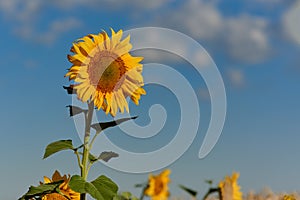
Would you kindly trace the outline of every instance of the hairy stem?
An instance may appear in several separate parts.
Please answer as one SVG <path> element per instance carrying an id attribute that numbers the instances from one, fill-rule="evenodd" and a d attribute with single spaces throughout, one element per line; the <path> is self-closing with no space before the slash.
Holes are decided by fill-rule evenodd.
<path id="1" fill-rule="evenodd" d="M 74 152 L 76 154 L 78 165 L 81 171 L 82 171 L 83 167 L 83 166 L 80 159 L 80 155 L 77 150 Z"/>
<path id="2" fill-rule="evenodd" d="M 85 129 L 84 142 L 82 160 L 81 164 L 82 166 L 81 173 L 81 177 L 85 180 L 87 180 L 88 172 L 88 160 L 90 149 L 89 147 L 90 133 L 92 118 L 94 109 L 94 105 L 92 101 L 88 103 L 88 110 L 86 114 L 85 115 Z M 80 199 L 81 200 L 85 200 L 86 198 L 86 194 L 81 194 Z"/>

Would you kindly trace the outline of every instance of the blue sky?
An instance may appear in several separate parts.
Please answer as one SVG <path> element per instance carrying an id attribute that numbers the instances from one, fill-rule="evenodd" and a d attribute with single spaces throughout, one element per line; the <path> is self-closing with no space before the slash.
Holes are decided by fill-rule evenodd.
<path id="1" fill-rule="evenodd" d="M 1 104 L 0 102 L 1 161 L 0 169 L 2 181 L 0 192 L 0 199 L 16 199 L 26 191 L 29 185 L 37 185 L 44 175 L 50 176 L 56 168 L 63 173 L 78 173 L 75 163 L 75 158 L 71 152 L 64 152 L 45 160 L 41 160 L 46 144 L 59 139 L 73 138 L 75 144 L 81 143 L 73 122 L 64 106 L 71 104 L 72 100 L 61 87 L 69 83 L 63 76 L 70 65 L 66 58 L 73 41 L 89 33 L 99 33 L 102 29 L 109 32 L 109 28 L 128 30 L 134 28 L 149 26 L 165 27 L 179 31 L 193 38 L 203 46 L 215 62 L 224 80 L 227 98 L 227 116 L 222 134 L 216 146 L 206 158 L 199 160 L 197 156 L 210 118 L 210 100 L 203 80 L 187 62 L 165 52 L 149 51 L 134 52 L 145 57 L 144 63 L 157 62 L 169 65 L 185 76 L 189 81 L 197 95 L 201 111 L 200 129 L 192 145 L 184 155 L 169 167 L 172 171 L 172 180 L 171 193 L 175 195 L 184 195 L 176 186 L 182 183 L 204 193 L 207 187 L 204 183 L 204 179 L 213 179 L 217 182 L 226 175 L 234 171 L 240 172 L 240 184 L 244 193 L 252 189 L 258 191 L 267 185 L 275 191 L 299 191 L 300 185 L 299 163 L 300 115 L 300 58 L 300 33 L 295 18 L 299 12 L 299 2 L 290 0 L 251 0 L 239 1 L 235 0 L 223 1 L 188 0 L 184 1 L 166 0 L 141 1 L 137 0 L 128 1 L 68 0 L 42 1 L 36 0 L 0 0 L 1 54 L 2 72 L 0 76 Z M 168 113 L 168 118 L 164 127 L 157 137 L 146 140 L 129 138 L 118 129 L 112 129 L 110 139 L 127 150 L 141 152 L 161 147 L 175 135 L 180 113 L 178 103 L 170 91 L 156 85 L 146 85 L 147 95 L 143 97 L 139 107 L 130 104 L 132 115 L 140 115 L 136 121 L 140 126 L 150 123 L 148 109 L 153 104 L 162 104 Z M 100 173 L 106 174 L 118 183 L 122 191 L 129 190 L 138 195 L 139 191 L 132 186 L 147 179 L 147 174 L 130 174 L 116 171 L 98 162 L 91 171 L 91 179 Z M 100 117 L 106 120 L 111 119 L 100 113 Z"/>

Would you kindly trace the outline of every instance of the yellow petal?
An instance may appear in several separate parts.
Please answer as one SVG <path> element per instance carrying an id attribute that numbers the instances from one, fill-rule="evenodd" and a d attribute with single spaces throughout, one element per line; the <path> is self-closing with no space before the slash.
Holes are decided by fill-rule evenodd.
<path id="1" fill-rule="evenodd" d="M 86 36 L 82 38 L 84 42 L 88 47 L 89 49 L 93 49 L 95 46 L 94 42 L 93 41 L 89 36 Z"/>
<path id="2" fill-rule="evenodd" d="M 82 97 L 82 101 L 85 102 L 89 99 L 90 99 L 90 98 L 93 92 L 94 94 L 95 90 L 94 87 L 91 86 L 89 87 L 88 88 Z"/>
<path id="3" fill-rule="evenodd" d="M 127 102 L 125 97 L 124 96 L 123 92 L 119 92 L 120 100 L 122 104 L 122 107 L 125 107 L 126 110 L 129 114 L 129 109 L 128 102 Z"/>
<path id="4" fill-rule="evenodd" d="M 95 35 L 93 36 L 96 44 L 102 44 L 104 41 L 103 35 L 100 33 L 99 35 Z"/>
<path id="5" fill-rule="evenodd" d="M 115 50 L 115 53 L 120 56 L 122 56 L 124 54 L 128 53 L 132 47 L 132 45 L 130 44 L 126 44 L 128 45 L 125 45 L 121 47 L 118 46 Z"/>
<path id="6" fill-rule="evenodd" d="M 88 46 L 85 42 L 82 42 L 77 44 L 80 46 L 80 49 L 83 54 L 87 55 L 91 54 L 89 53 L 93 50 L 93 46 L 92 48 Z M 83 52 L 84 50 L 84 53 Z"/>
<path id="7" fill-rule="evenodd" d="M 111 28 L 112 32 L 112 38 L 111 42 L 112 40 L 112 44 L 111 48 L 113 49 L 119 44 L 122 37 L 122 32 L 123 34 L 122 30 L 120 30 L 115 34 L 113 30 Z"/>
<path id="8" fill-rule="evenodd" d="M 72 56 L 73 59 L 78 61 L 82 63 L 88 63 L 89 62 L 89 58 L 88 58 L 85 56 L 81 54 L 76 54 Z"/>
<path id="9" fill-rule="evenodd" d="M 81 66 L 78 66 L 74 65 L 68 70 L 71 71 L 79 71 L 81 68 Z"/>
<path id="10" fill-rule="evenodd" d="M 112 93 L 112 97 L 111 112 L 112 116 L 115 116 L 118 110 L 118 106 L 115 93 Z"/>
<path id="11" fill-rule="evenodd" d="M 120 110 L 121 113 L 125 112 L 124 111 L 124 104 L 123 106 L 122 101 L 120 95 L 121 90 L 120 90 L 116 92 L 115 93 L 115 99 L 117 106 Z"/>
<path id="12" fill-rule="evenodd" d="M 104 42 L 105 49 L 110 50 L 110 40 L 106 32 L 103 32 L 101 33 L 104 41 L 103 44 Z"/>
<path id="13" fill-rule="evenodd" d="M 98 92 L 98 94 L 95 99 L 95 104 L 98 109 L 100 109 L 102 107 L 104 99 L 104 94 L 102 92 Z"/>
<path id="14" fill-rule="evenodd" d="M 128 35 L 125 39 L 120 42 L 116 47 L 118 48 L 122 48 L 130 44 L 130 35 Z"/>
<path id="15" fill-rule="evenodd" d="M 44 176 L 44 183 L 46 184 L 47 183 L 51 183 L 52 182 L 48 177 Z"/>
<path id="16" fill-rule="evenodd" d="M 105 94 L 106 104 L 107 102 L 106 114 L 108 114 L 110 112 L 112 103 L 112 93 L 110 92 Z"/>
<path id="17" fill-rule="evenodd" d="M 78 65 L 79 66 L 83 64 L 81 61 L 77 60 L 72 56 L 71 55 L 67 55 L 68 60 L 75 65 Z"/>

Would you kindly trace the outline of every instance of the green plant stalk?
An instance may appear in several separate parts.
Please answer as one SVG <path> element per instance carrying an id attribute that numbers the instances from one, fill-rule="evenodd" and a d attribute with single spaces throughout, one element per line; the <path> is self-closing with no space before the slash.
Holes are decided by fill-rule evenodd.
<path id="1" fill-rule="evenodd" d="M 96 133 L 92 139 L 90 143 L 89 148 L 92 149 L 93 144 L 96 138 L 100 133 L 101 132 L 96 132 Z"/>
<path id="2" fill-rule="evenodd" d="M 141 192 L 139 200 L 143 200 L 145 195 L 145 192 L 148 187 L 148 185 L 146 185 L 142 190 L 142 192 Z"/>
<path id="3" fill-rule="evenodd" d="M 78 165 L 81 171 L 83 168 L 83 166 L 80 159 L 80 156 L 77 150 L 74 152 L 76 154 L 76 158 L 77 158 Z"/>
<path id="4" fill-rule="evenodd" d="M 90 133 L 92 119 L 94 108 L 94 104 L 91 100 L 91 102 L 88 102 L 88 111 L 85 115 L 85 129 L 84 142 L 82 159 L 81 166 L 82 166 L 81 171 L 81 177 L 85 180 L 87 180 L 88 172 L 88 160 L 90 149 L 89 147 Z M 85 200 L 86 198 L 86 194 L 81 194 L 80 196 L 80 200 Z"/>

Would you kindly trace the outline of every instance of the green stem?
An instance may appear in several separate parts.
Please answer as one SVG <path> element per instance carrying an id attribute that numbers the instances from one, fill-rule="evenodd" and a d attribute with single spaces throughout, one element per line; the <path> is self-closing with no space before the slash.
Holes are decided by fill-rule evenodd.
<path id="1" fill-rule="evenodd" d="M 93 137 L 90 143 L 89 148 L 92 149 L 93 144 L 96 138 L 99 134 L 101 132 L 96 132 L 96 133 Z"/>
<path id="2" fill-rule="evenodd" d="M 86 114 L 85 115 L 85 131 L 84 140 L 83 153 L 81 165 L 82 165 L 81 173 L 81 177 L 85 180 L 87 180 L 88 172 L 88 167 L 87 169 L 89 153 L 90 149 L 89 147 L 90 133 L 92 118 L 94 109 L 94 105 L 93 102 L 89 102 L 88 105 L 88 110 Z M 81 200 L 85 200 L 86 198 L 86 194 L 81 194 L 80 199 Z"/>
<path id="3" fill-rule="evenodd" d="M 76 150 L 74 153 L 76 154 L 78 165 L 81 171 L 83 168 L 83 166 L 80 160 L 80 155 L 78 151 Z"/>
<path id="4" fill-rule="evenodd" d="M 143 200 L 145 195 L 145 191 L 148 187 L 148 185 L 146 185 L 142 190 L 139 200 Z"/>

